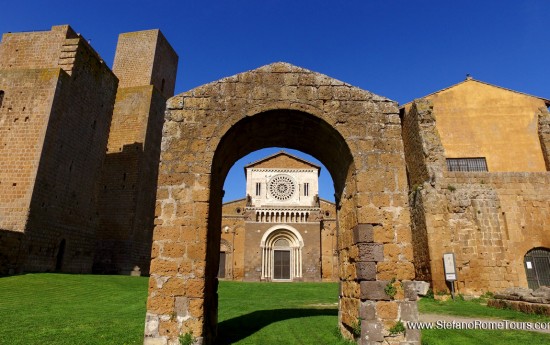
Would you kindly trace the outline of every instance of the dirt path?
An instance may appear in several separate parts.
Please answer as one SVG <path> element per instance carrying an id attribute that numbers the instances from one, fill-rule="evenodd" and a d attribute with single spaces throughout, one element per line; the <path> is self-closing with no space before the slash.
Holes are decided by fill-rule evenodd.
<path id="1" fill-rule="evenodd" d="M 446 328 L 467 329 L 491 329 L 500 326 L 504 330 L 524 330 L 550 334 L 550 322 L 532 322 L 508 321 L 501 319 L 494 319 L 471 317 L 435 314 L 419 314 L 419 321 L 433 323 L 435 327 L 445 324 Z M 454 327 L 452 324 L 454 321 Z"/>

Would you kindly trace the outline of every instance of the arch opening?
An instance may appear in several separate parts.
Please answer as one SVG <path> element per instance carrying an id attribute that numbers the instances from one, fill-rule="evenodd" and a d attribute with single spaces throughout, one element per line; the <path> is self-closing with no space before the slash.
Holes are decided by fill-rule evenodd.
<path id="1" fill-rule="evenodd" d="M 223 185 L 230 169 L 238 159 L 254 151 L 270 147 L 283 147 L 301 151 L 314 157 L 324 164 L 331 176 L 334 184 L 336 211 L 336 218 L 338 218 L 338 210 L 342 207 L 341 200 L 346 184 L 351 183 L 351 178 L 354 168 L 352 155 L 342 135 L 324 120 L 307 112 L 288 109 L 276 109 L 262 112 L 242 119 L 232 126 L 221 139 L 216 148 L 212 162 L 210 182 L 210 197 L 208 217 L 207 249 L 205 273 L 205 296 L 213 296 L 205 299 L 205 310 L 214 310 L 217 314 L 217 281 L 216 276 L 219 269 L 220 256 L 220 230 L 222 223 L 222 213 Z M 302 254 L 299 246 L 292 249 L 279 250 L 268 245 L 273 244 L 266 239 L 262 252 L 262 279 L 267 280 L 285 280 L 300 279 L 302 274 L 301 268 Z M 216 319 L 213 311 L 205 322 L 204 334 L 210 334 L 215 339 Z M 259 213 L 258 218 L 263 219 L 267 222 L 277 222 L 277 212 Z M 305 220 L 305 214 L 289 213 L 290 223 Z M 276 232 L 280 234 L 286 233 L 291 244 L 300 242 L 296 235 L 291 235 L 287 232 Z M 333 231 L 338 232 L 337 225 Z"/>

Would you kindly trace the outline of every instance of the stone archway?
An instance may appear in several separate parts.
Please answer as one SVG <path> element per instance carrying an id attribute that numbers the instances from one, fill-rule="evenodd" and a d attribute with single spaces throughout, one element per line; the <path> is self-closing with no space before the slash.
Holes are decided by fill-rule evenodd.
<path id="1" fill-rule="evenodd" d="M 294 148 L 315 156 L 327 167 L 334 180 L 337 206 L 340 289 L 339 317 L 340 327 L 345 336 L 352 337 L 353 326 L 361 319 L 362 339 L 368 335 L 369 342 L 383 341 L 390 327 L 399 319 L 406 321 L 416 318 L 416 302 L 412 301 L 412 286 L 406 281 L 414 278 L 405 168 L 400 122 L 396 103 L 320 74 L 284 63 L 276 63 L 211 83 L 173 97 L 168 101 L 162 141 L 157 200 L 145 334 L 145 344 L 177 344 L 178 334 L 191 332 L 204 344 L 215 343 L 217 316 L 217 279 L 220 239 L 222 189 L 224 180 L 231 166 L 241 157 L 252 151 L 271 146 Z M 397 293 L 389 297 L 383 290 L 394 278 Z M 407 332 L 407 341 L 418 341 L 419 333 Z M 403 337 L 386 337 L 391 344 L 405 341 Z"/>

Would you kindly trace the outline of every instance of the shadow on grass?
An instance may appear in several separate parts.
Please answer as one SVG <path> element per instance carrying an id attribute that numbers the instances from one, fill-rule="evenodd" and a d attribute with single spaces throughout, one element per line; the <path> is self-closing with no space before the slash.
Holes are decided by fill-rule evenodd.
<path id="1" fill-rule="evenodd" d="M 218 324 L 218 334 L 216 344 L 223 345 L 228 345 L 246 338 L 264 327 L 276 322 L 289 319 L 317 316 L 338 316 L 338 309 L 328 308 L 321 309 L 317 308 L 309 309 L 284 309 L 262 310 L 256 311 L 227 320 L 223 321 Z"/>

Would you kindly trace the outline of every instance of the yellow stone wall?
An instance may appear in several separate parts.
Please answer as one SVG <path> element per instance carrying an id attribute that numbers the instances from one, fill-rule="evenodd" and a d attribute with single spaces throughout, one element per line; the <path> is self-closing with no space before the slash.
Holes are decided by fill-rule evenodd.
<path id="1" fill-rule="evenodd" d="M 447 158 L 476 157 L 486 157 L 489 172 L 537 172 L 546 171 L 544 159 L 537 131 L 537 112 L 540 107 L 545 107 L 544 101 L 538 98 L 508 90 L 471 79 L 444 90 L 425 97 L 433 103 L 433 110 L 436 117 L 436 124 Z"/>

